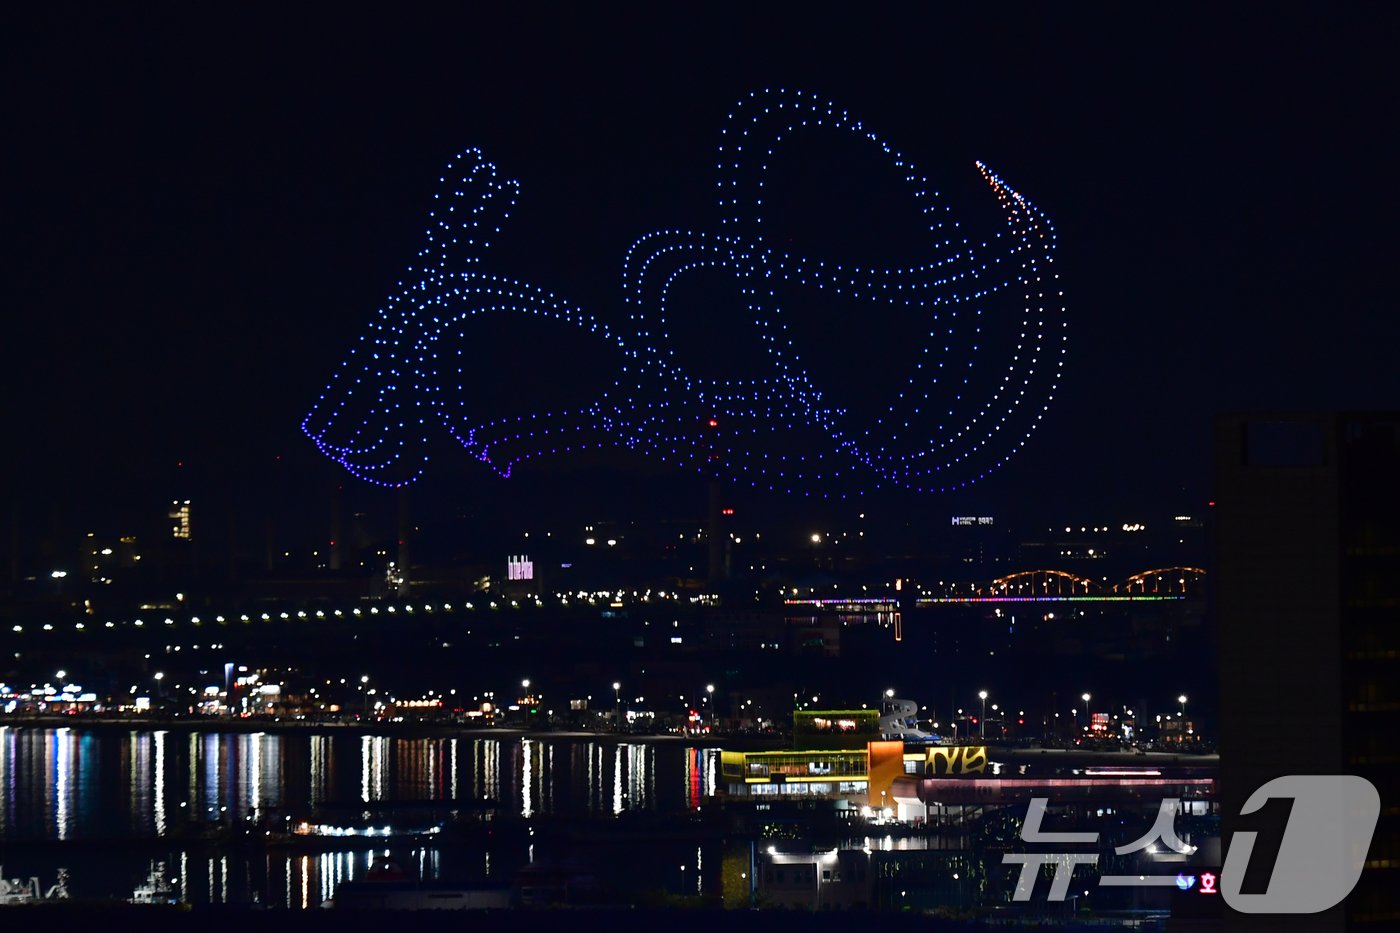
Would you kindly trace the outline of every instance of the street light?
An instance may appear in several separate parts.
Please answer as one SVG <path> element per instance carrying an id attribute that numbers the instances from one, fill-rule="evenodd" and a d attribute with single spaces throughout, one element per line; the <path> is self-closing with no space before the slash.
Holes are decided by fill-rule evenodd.
<path id="1" fill-rule="evenodd" d="M 1180 706 L 1180 715 L 1184 723 L 1185 717 L 1185 707 L 1187 700 L 1187 696 L 1183 694 L 1177 698 Z"/>
<path id="2" fill-rule="evenodd" d="M 981 690 L 978 695 L 982 705 L 982 714 L 979 720 L 979 738 L 985 738 L 985 724 L 986 702 L 988 695 L 987 690 Z"/>
<path id="3" fill-rule="evenodd" d="M 621 719 L 620 702 L 620 682 L 614 681 L 612 685 L 615 692 L 615 713 L 614 728 L 620 730 Z"/>
<path id="4" fill-rule="evenodd" d="M 1088 704 L 1089 704 L 1091 697 L 1090 693 L 1085 692 L 1081 697 L 1085 705 L 1085 709 L 1086 717 L 1091 717 Z"/>

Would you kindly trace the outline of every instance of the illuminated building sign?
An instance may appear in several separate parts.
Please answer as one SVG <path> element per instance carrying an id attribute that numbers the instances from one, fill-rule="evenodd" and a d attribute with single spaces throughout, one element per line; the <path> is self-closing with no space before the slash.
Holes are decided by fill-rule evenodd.
<path id="1" fill-rule="evenodd" d="M 936 746 L 926 749 L 926 773 L 933 776 L 981 773 L 986 770 L 988 759 L 986 746 Z"/>
<path id="2" fill-rule="evenodd" d="M 953 516 L 950 523 L 954 526 L 990 525 L 994 524 L 994 518 L 990 516 Z"/>
<path id="3" fill-rule="evenodd" d="M 1091 731 L 1100 733 L 1109 731 L 1109 713 L 1093 713 L 1091 717 L 1091 723 L 1090 725 Z"/>
<path id="4" fill-rule="evenodd" d="M 533 563 L 527 555 L 508 556 L 507 578 L 513 581 L 527 581 L 534 579 Z"/>
<path id="5" fill-rule="evenodd" d="M 813 721 L 813 726 L 817 731 L 846 733 L 855 732 L 858 725 L 854 719 L 847 717 L 842 717 L 834 719 L 827 719 L 823 717 L 815 717 Z"/>
<path id="6" fill-rule="evenodd" d="M 796 749 L 824 749 L 864 748 L 867 742 L 880 738 L 879 712 L 875 710 L 808 711 L 800 710 L 794 712 L 793 742 Z"/>

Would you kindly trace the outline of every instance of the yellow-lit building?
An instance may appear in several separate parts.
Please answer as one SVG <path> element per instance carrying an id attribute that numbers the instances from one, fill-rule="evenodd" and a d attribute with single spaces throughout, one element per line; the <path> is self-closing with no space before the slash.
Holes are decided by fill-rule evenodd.
<path id="1" fill-rule="evenodd" d="M 891 812 L 889 816 L 907 820 L 913 812 L 902 812 L 906 803 L 912 808 L 917 801 L 905 801 L 896 795 L 895 781 L 906 776 L 929 777 L 980 774 L 986 770 L 988 760 L 986 746 L 929 746 L 907 752 L 903 741 L 869 741 L 860 749 L 801 749 L 755 752 L 721 751 L 720 782 L 730 796 L 765 797 L 818 797 Z"/>

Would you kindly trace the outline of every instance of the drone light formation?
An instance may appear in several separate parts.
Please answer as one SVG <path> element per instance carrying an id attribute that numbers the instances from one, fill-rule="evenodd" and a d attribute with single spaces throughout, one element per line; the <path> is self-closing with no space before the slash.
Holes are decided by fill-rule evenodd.
<path id="1" fill-rule="evenodd" d="M 361 479 L 387 486 L 404 486 L 424 474 L 433 432 L 443 432 L 504 477 L 523 461 L 594 448 L 625 447 L 673 465 L 774 492 L 844 498 L 852 488 L 898 487 L 918 492 L 951 492 L 982 479 L 1024 447 L 1054 398 L 1066 351 L 1063 297 L 1054 268 L 1055 231 L 1044 214 L 979 161 L 976 169 L 997 200 L 1005 224 L 988 242 L 970 243 L 926 180 L 905 157 L 835 105 L 798 91 L 764 90 L 742 99 L 727 120 L 718 154 L 721 223 L 718 231 L 659 230 L 640 237 L 622 262 L 626 325 L 611 326 L 553 293 L 482 269 L 482 257 L 510 215 L 519 189 L 473 148 L 452 160 L 441 178 L 418 259 L 303 421 L 303 430 L 322 451 Z M 894 165 L 928 220 L 933 242 L 928 261 L 902 268 L 863 268 L 791 255 L 765 237 L 764 194 L 769 162 L 785 140 L 817 130 L 851 133 Z M 808 371 L 787 330 L 799 327 L 803 291 L 830 292 L 855 306 L 881 304 L 913 309 L 928 325 L 904 386 L 871 423 L 832 403 Z M 564 325 L 590 362 L 615 359 L 611 384 L 591 402 L 515 417 L 492 416 L 492 398 L 468 392 L 473 319 L 487 315 L 533 316 Z M 753 379 L 703 379 L 678 362 L 667 316 L 671 290 L 696 269 L 720 269 L 733 276 L 763 343 L 768 371 Z M 1005 338 L 1001 358 L 988 359 L 992 334 Z"/>

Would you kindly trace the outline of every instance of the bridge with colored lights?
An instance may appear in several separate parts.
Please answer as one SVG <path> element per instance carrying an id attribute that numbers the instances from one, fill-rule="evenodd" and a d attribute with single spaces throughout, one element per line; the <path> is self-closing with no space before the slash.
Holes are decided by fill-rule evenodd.
<path id="1" fill-rule="evenodd" d="M 836 595 L 824 597 L 790 598 L 783 602 L 789 608 L 803 607 L 820 611 L 844 613 L 880 613 L 895 612 L 913 605 L 921 608 L 941 605 L 1034 602 L 1159 602 L 1188 600 L 1202 596 L 1206 571 L 1200 567 L 1172 566 L 1141 571 L 1115 582 L 1056 569 L 1040 569 L 1017 572 L 991 580 L 940 584 L 936 587 L 912 586 L 905 600 L 895 595 L 853 598 Z"/>
<path id="2" fill-rule="evenodd" d="M 919 597 L 917 605 L 959 604 L 993 602 L 1097 602 L 1180 601 L 1201 595 L 1206 570 L 1196 567 L 1174 566 L 1144 570 L 1112 583 L 1060 570 L 1046 569 L 1018 572 L 989 581 L 949 585 L 944 595 Z"/>

